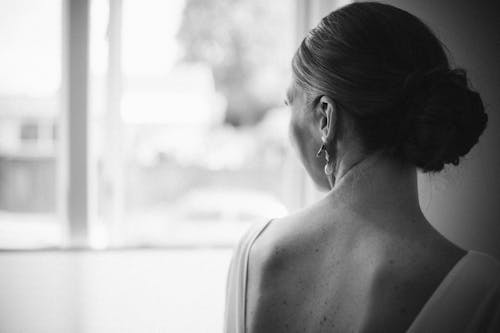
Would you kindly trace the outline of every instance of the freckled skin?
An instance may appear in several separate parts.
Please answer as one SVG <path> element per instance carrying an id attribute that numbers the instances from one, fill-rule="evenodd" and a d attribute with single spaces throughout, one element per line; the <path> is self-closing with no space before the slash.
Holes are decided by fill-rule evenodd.
<path id="1" fill-rule="evenodd" d="M 437 286 L 465 252 L 444 238 L 429 223 L 419 208 L 415 167 L 401 165 L 381 155 L 362 156 L 362 161 L 351 168 L 324 198 L 311 206 L 284 218 L 273 220 L 254 242 L 249 257 L 247 287 L 246 327 L 248 333 L 313 332 L 401 332 L 407 329 Z M 324 161 L 318 160 L 315 155 L 321 143 L 317 120 L 306 105 L 302 93 L 297 91 L 290 106 L 292 114 L 290 128 L 290 136 L 300 158 L 310 176 L 320 188 L 329 189 L 329 184 L 323 172 Z M 353 146 L 358 142 L 347 141 L 338 146 L 346 148 L 338 154 L 363 151 Z"/>

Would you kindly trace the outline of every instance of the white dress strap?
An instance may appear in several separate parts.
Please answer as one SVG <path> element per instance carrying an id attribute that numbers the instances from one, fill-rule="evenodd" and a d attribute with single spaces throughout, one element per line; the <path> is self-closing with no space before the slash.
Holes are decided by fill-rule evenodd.
<path id="1" fill-rule="evenodd" d="M 432 332 L 500 332 L 500 263 L 490 256 L 486 254 L 474 251 L 469 251 L 455 266 L 445 278 L 427 302 L 408 330 L 409 333 Z"/>
<path id="2" fill-rule="evenodd" d="M 248 260 L 250 250 L 254 242 L 257 238 L 272 220 L 268 220 L 263 223 L 259 223 L 251 227 L 240 240 L 233 254 L 228 272 L 226 284 L 226 297 L 224 321 L 224 333 L 245 333 L 246 295 Z"/>

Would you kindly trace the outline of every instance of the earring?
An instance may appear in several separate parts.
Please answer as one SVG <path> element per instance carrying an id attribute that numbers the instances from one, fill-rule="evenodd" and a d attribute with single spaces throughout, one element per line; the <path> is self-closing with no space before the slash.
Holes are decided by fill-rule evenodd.
<path id="1" fill-rule="evenodd" d="M 327 142 L 327 140 L 325 136 L 321 136 L 323 137 L 321 139 L 323 143 L 322 145 L 318 151 L 316 155 L 317 158 L 320 158 L 322 153 L 324 152 L 325 153 L 325 157 L 328 162 L 329 160 L 329 156 L 328 151 L 326 146 Z"/>
<path id="2" fill-rule="evenodd" d="M 325 164 L 324 171 L 327 176 L 331 176 L 332 175 L 334 171 L 333 164 L 328 162 Z"/>
<path id="3" fill-rule="evenodd" d="M 326 144 L 322 144 L 322 145 L 318 151 L 316 155 L 317 158 L 320 158 L 322 153 L 323 153 L 324 151 L 326 156 L 327 154 Z"/>
<path id="4" fill-rule="evenodd" d="M 325 158 L 327 163 L 325 164 L 324 171 L 327 176 L 331 176 L 333 174 L 334 170 L 333 164 L 331 163 L 330 162 L 330 156 L 326 147 L 326 143 L 323 143 L 316 155 L 319 158 L 324 151 L 325 155 Z"/>

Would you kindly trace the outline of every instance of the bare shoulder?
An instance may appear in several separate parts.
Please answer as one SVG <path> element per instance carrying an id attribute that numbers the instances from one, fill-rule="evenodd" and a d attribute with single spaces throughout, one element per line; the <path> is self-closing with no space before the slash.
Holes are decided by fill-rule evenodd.
<path id="1" fill-rule="evenodd" d="M 273 268 L 276 269 L 276 264 L 286 256 L 293 241 L 289 231 L 289 227 L 291 223 L 289 216 L 283 218 L 275 219 L 269 222 L 266 227 L 254 241 L 250 249 L 248 267 L 248 280 L 254 288 L 261 280 L 262 275 L 266 273 Z"/>
<path id="2" fill-rule="evenodd" d="M 275 273 L 281 269 L 286 260 L 299 254 L 299 250 L 310 244 L 310 240 L 316 232 L 312 226 L 313 225 L 314 215 L 309 209 L 305 209 L 294 214 L 284 217 L 272 220 L 263 231 L 255 240 L 251 248 L 249 259 L 249 273 L 250 277 L 259 276 L 269 273 Z"/>
<path id="3" fill-rule="evenodd" d="M 278 327 L 270 327 L 278 322 L 273 320 L 269 317 L 277 314 L 275 295 L 279 293 L 276 287 L 280 285 L 280 280 L 283 280 L 281 272 L 284 270 L 290 257 L 290 248 L 293 243 L 293 237 L 290 233 L 290 227 L 293 223 L 293 217 L 286 217 L 272 220 L 262 232 L 255 240 L 250 250 L 249 257 L 247 274 L 246 307 L 246 331 L 251 332 L 279 332 Z"/>
<path id="4" fill-rule="evenodd" d="M 319 232 L 314 227 L 314 222 L 317 217 L 313 211 L 306 209 L 295 214 L 271 221 L 266 228 L 255 241 L 250 251 L 248 265 L 246 323 L 248 332 L 277 332 L 288 331 L 285 327 L 277 326 L 289 321 L 285 318 L 291 314 L 285 295 L 293 289 L 295 295 L 301 294 L 297 287 L 301 282 L 296 280 L 304 276 L 301 271 L 311 272 L 310 252 L 314 250 L 314 239 Z"/>

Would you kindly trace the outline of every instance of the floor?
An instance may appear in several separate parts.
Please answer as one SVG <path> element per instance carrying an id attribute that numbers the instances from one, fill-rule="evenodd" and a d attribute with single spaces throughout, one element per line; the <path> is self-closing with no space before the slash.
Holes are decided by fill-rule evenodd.
<path id="1" fill-rule="evenodd" d="M 60 333 L 168 332 L 197 333 L 222 331 L 226 276 L 232 249 L 222 249 L 198 249 L 90 251 L 0 252 L 0 333 L 8 332 L 39 333 L 45 332 Z"/>

